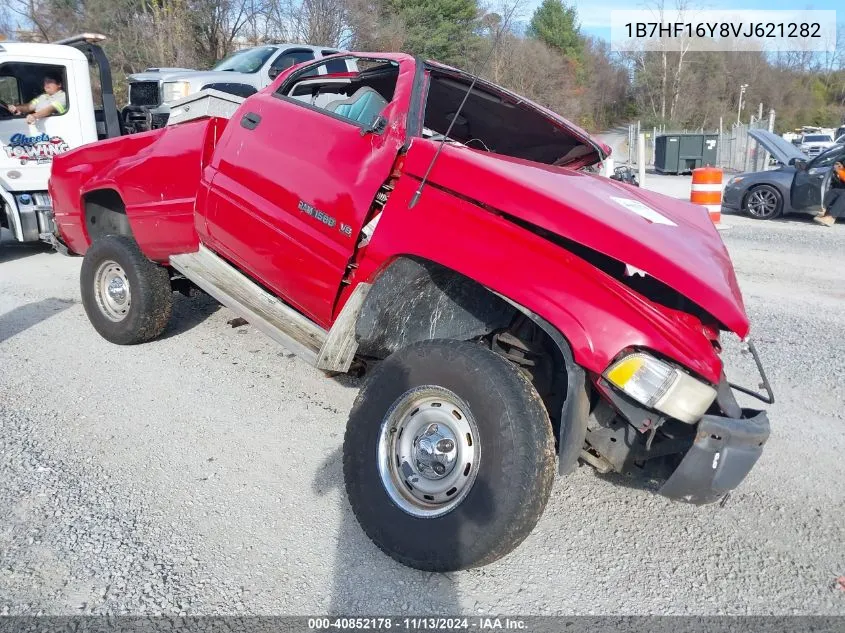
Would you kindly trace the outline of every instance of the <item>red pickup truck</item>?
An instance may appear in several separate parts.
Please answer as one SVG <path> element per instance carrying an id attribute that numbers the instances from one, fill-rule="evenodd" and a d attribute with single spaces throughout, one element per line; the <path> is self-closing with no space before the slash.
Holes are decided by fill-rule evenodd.
<path id="1" fill-rule="evenodd" d="M 665 474 L 660 493 L 697 504 L 718 500 L 740 483 L 758 459 L 770 432 L 766 412 L 739 407 L 729 383 L 720 356 L 720 333 L 731 332 L 747 340 L 749 325 L 729 255 L 704 209 L 583 171 L 604 159 L 610 151 L 575 125 L 515 94 L 456 69 L 401 54 L 344 54 L 293 67 L 226 117 L 204 115 L 155 131 L 97 143 L 55 158 L 50 185 L 60 241 L 83 256 L 80 294 L 94 329 L 114 344 L 135 344 L 155 338 L 167 328 L 173 292 L 198 287 L 321 370 L 347 372 L 355 359 L 373 368 L 351 411 L 344 440 L 343 469 L 351 508 L 365 532 L 386 553 L 405 564 L 425 570 L 454 570 L 487 564 L 514 549 L 532 531 L 546 504 L 557 468 L 567 474 L 581 459 L 606 473 Z M 328 72 L 344 57 L 357 72 Z"/>

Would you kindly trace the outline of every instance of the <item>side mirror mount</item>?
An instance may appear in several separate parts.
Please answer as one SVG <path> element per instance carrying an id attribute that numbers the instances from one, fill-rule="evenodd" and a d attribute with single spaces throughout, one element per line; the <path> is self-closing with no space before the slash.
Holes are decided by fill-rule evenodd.
<path id="1" fill-rule="evenodd" d="M 789 160 L 789 165 L 794 167 L 800 171 L 806 170 L 807 166 L 807 160 L 797 157 L 796 157 Z"/>
<path id="2" fill-rule="evenodd" d="M 276 67 L 271 67 L 268 72 L 268 74 L 271 80 L 277 78 L 281 73 L 281 69 L 280 69 Z"/>
<path id="3" fill-rule="evenodd" d="M 381 115 L 378 115 L 369 126 L 363 127 L 361 130 L 361 136 L 364 136 L 369 133 L 372 133 L 380 135 L 387 129 L 388 122 L 386 118 Z"/>

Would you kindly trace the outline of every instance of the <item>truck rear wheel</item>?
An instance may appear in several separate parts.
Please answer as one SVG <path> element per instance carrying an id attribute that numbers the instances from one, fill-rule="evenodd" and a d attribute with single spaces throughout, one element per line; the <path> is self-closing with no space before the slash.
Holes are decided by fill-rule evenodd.
<path id="1" fill-rule="evenodd" d="M 356 518 L 367 535 L 388 555 L 408 566 L 427 571 L 454 571 L 488 564 L 512 551 L 530 534 L 545 508 L 554 478 L 554 440 L 549 418 L 539 394 L 518 369 L 491 351 L 474 343 L 441 340 L 416 343 L 391 355 L 375 371 L 353 405 L 344 440 L 344 474 L 347 493 Z"/>
<path id="2" fill-rule="evenodd" d="M 123 345 L 135 344 L 152 340 L 164 331 L 172 313 L 172 293 L 168 271 L 146 258 L 132 239 L 127 237 L 110 235 L 95 241 L 85 254 L 81 269 L 80 282 L 82 301 L 89 319 L 99 334 L 112 343 Z"/>

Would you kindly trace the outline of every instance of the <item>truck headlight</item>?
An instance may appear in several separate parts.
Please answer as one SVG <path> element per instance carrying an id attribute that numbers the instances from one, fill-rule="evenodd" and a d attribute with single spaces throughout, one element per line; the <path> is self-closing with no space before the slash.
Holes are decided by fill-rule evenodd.
<path id="1" fill-rule="evenodd" d="M 190 93 L 190 82 L 184 81 L 178 81 L 174 82 L 164 82 L 162 88 L 162 98 L 164 102 L 171 102 L 189 95 Z"/>
<path id="2" fill-rule="evenodd" d="M 687 423 L 696 423 L 707 410 L 716 397 L 716 390 L 711 386 L 695 378 L 675 367 L 644 353 L 638 352 L 629 355 L 613 364 L 605 371 L 604 376 L 608 381 L 632 398 L 645 406 Z"/>

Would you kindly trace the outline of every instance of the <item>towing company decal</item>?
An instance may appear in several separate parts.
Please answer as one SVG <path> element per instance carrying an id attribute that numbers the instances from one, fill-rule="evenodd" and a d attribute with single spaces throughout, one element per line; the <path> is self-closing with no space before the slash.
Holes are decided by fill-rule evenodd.
<path id="1" fill-rule="evenodd" d="M 51 162 L 54 156 L 68 151 L 70 147 L 64 139 L 58 136 L 50 136 L 45 133 L 33 136 L 18 133 L 11 136 L 8 144 L 2 147 L 9 158 L 16 159 L 23 165 L 33 161 L 39 164 Z"/>

